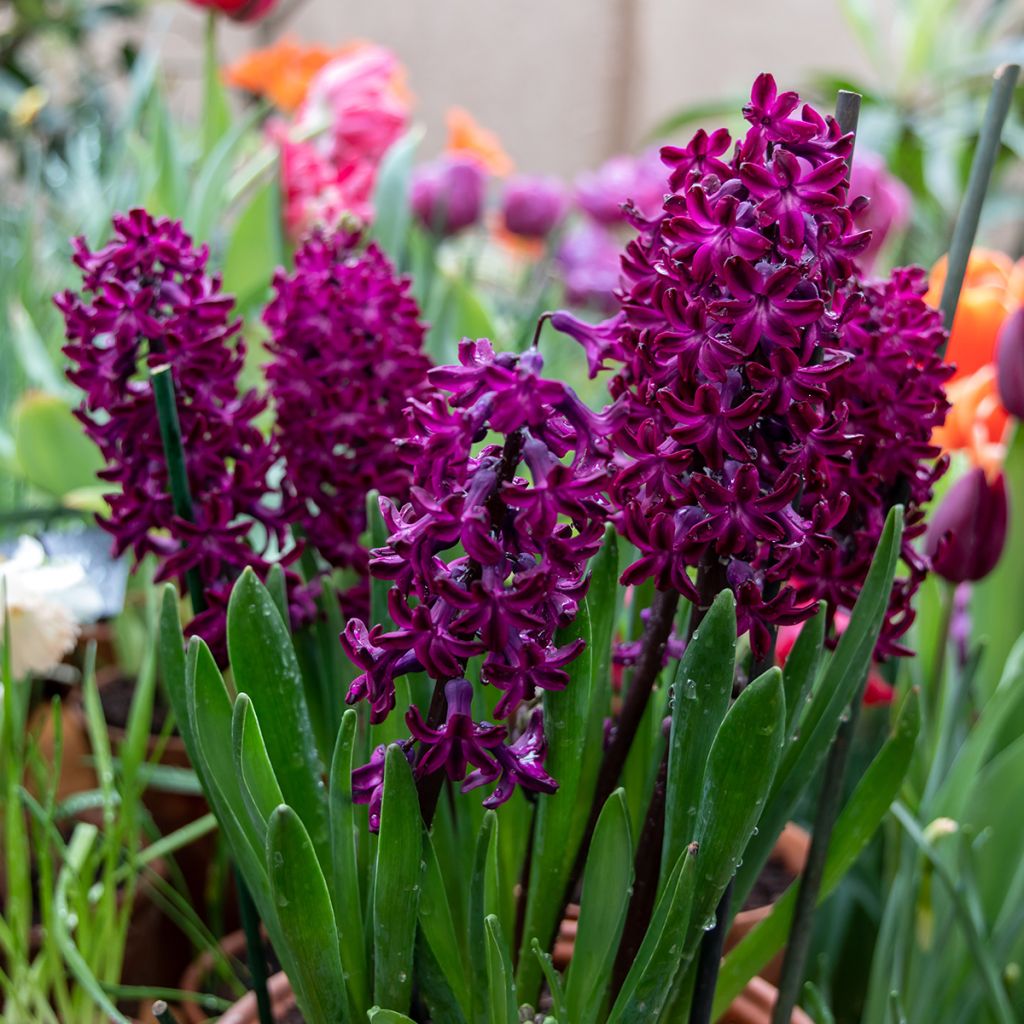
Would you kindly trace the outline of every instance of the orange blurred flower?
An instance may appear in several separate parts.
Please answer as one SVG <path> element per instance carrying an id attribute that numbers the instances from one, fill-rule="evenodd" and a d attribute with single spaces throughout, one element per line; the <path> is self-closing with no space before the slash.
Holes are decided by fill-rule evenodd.
<path id="1" fill-rule="evenodd" d="M 943 427 L 935 431 L 932 441 L 948 452 L 964 451 L 975 465 L 983 467 L 990 478 L 1000 470 L 1005 452 L 1004 436 L 1009 416 L 1000 401 L 996 380 L 995 353 L 999 331 L 1007 316 L 1024 302 L 1024 261 L 1015 263 L 1002 252 L 978 248 L 971 253 L 945 359 L 958 367 L 946 390 L 951 407 Z M 932 268 L 926 301 L 938 306 L 946 276 L 947 259 L 944 255 Z"/>
<path id="2" fill-rule="evenodd" d="M 268 48 L 251 51 L 224 70 L 224 78 L 228 84 L 266 98 L 281 110 L 290 113 L 296 111 L 306 97 L 311 82 L 322 69 L 335 58 L 350 54 L 368 45 L 362 41 L 353 41 L 334 48 L 303 44 L 289 35 Z"/>
<path id="3" fill-rule="evenodd" d="M 998 331 L 1007 315 L 1024 301 L 1024 266 L 1013 263 L 1009 257 L 1001 252 L 977 248 L 972 250 L 952 329 L 946 359 L 958 367 L 952 381 L 971 376 L 983 367 L 993 362 Z M 946 276 L 947 257 L 943 256 L 932 268 L 926 300 L 933 306 L 938 306 Z"/>
<path id="4" fill-rule="evenodd" d="M 965 451 L 974 465 L 983 467 L 990 478 L 994 477 L 1001 467 L 1005 450 L 1003 439 L 1009 417 L 999 400 L 995 366 L 987 364 L 968 377 L 958 377 L 947 385 L 947 396 L 951 405 L 944 425 L 934 432 L 932 440 L 947 452 Z"/>
<path id="5" fill-rule="evenodd" d="M 477 160 L 488 172 L 496 176 L 506 176 L 514 170 L 514 164 L 502 146 L 496 134 L 480 126 L 466 110 L 460 107 L 452 107 L 447 114 L 448 138 L 446 152 L 454 155 L 467 156 Z"/>

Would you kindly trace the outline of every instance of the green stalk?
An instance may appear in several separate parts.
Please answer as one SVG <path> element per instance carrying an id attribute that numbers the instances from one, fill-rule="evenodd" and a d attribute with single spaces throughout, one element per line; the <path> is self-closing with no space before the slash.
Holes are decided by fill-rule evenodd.
<path id="1" fill-rule="evenodd" d="M 948 257 L 947 271 L 940 302 L 940 307 L 947 330 L 951 329 L 979 222 L 981 211 L 999 149 L 1003 126 L 1008 113 L 1020 69 L 1018 64 L 1004 64 L 997 69 L 970 171 L 966 193 L 954 229 Z M 945 344 L 940 353 L 945 352 Z"/>
<path id="2" fill-rule="evenodd" d="M 194 511 L 187 474 L 183 442 L 175 397 L 170 364 L 164 364 L 150 371 L 173 505 L 177 515 L 189 521 L 194 520 Z M 274 1024 L 267 984 L 267 970 L 259 928 L 259 919 L 255 905 L 240 872 L 236 868 L 235 875 L 240 911 L 246 939 L 247 959 L 256 997 L 260 1024 Z M 195 614 L 205 609 L 206 604 L 202 581 L 197 569 L 193 568 L 185 575 Z"/>

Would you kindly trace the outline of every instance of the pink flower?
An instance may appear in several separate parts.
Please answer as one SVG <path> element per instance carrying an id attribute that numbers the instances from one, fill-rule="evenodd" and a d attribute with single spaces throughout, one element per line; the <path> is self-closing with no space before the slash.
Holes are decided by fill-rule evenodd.
<path id="1" fill-rule="evenodd" d="M 315 227 L 335 227 L 346 212 L 364 222 L 372 218 L 372 197 L 378 166 L 385 152 L 405 131 L 408 120 L 408 101 L 402 84 L 403 70 L 394 55 L 383 47 L 367 44 L 356 47 L 330 61 L 314 78 L 292 124 L 273 123 L 270 130 L 281 151 L 286 226 L 292 237 L 299 237 Z"/>
<path id="2" fill-rule="evenodd" d="M 869 202 L 858 210 L 854 216 L 857 229 L 871 231 L 871 239 L 858 260 L 865 271 L 870 271 L 888 236 L 903 230 L 909 221 L 911 209 L 911 195 L 905 184 L 890 173 L 881 157 L 871 152 L 858 152 L 855 158 L 851 176 L 850 196 L 865 196 Z"/>
<path id="3" fill-rule="evenodd" d="M 268 15 L 277 4 L 277 0 L 191 0 L 193 5 L 214 10 L 226 15 L 237 21 L 249 22 L 259 20 Z"/>

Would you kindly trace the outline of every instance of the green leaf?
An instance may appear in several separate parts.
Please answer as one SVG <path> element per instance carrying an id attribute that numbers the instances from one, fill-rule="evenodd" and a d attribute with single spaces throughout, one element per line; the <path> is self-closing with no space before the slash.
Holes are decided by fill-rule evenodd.
<path id="1" fill-rule="evenodd" d="M 568 668 L 570 682 L 564 691 L 544 693 L 544 712 L 549 745 L 546 768 L 559 782 L 558 793 L 538 797 L 531 869 L 517 977 L 518 989 L 523 1000 L 534 1001 L 541 982 L 540 963 L 529 953 L 534 937 L 546 949 L 559 923 L 556 918 L 584 833 L 603 753 L 603 723 L 610 710 L 611 690 L 610 658 L 618 587 L 618 547 L 615 532 L 608 528 L 601 550 L 591 562 L 591 580 L 587 598 L 580 606 L 575 623 L 558 634 L 559 645 L 581 636 L 588 646 Z"/>
<path id="2" fill-rule="evenodd" d="M 51 354 L 35 323 L 21 301 L 13 298 L 7 308 L 11 347 L 29 384 L 53 396 L 69 397 L 74 394 L 74 390 L 58 370 L 56 358 Z"/>
<path id="3" fill-rule="evenodd" d="M 222 262 L 224 292 L 236 296 L 240 308 L 246 309 L 258 303 L 268 292 L 274 270 L 284 262 L 280 224 L 279 175 L 274 174 L 255 191 L 237 218 L 231 231 Z"/>
<path id="4" fill-rule="evenodd" d="M 673 689 L 672 716 L 666 785 L 665 830 L 662 854 L 662 886 L 684 850 L 696 838 L 697 822 L 709 752 L 729 705 L 734 677 L 737 633 L 734 596 L 730 590 L 723 590 L 715 599 L 680 660 Z"/>
<path id="5" fill-rule="evenodd" d="M 204 46 L 202 141 L 204 155 L 208 156 L 227 132 L 231 124 L 231 112 L 226 90 L 222 81 L 216 43 L 217 26 L 220 19 L 215 11 L 210 11 L 207 16 Z"/>
<path id="6" fill-rule="evenodd" d="M 695 892 L 690 934 L 691 943 L 703 933 L 705 922 L 712 919 L 721 896 L 743 857 L 764 807 L 782 752 L 785 728 L 785 701 L 780 670 L 772 668 L 743 690 L 723 720 L 708 757 L 696 834 L 702 866 L 701 884 Z"/>
<path id="7" fill-rule="evenodd" d="M 488 981 L 486 919 L 493 911 L 493 907 L 488 901 L 487 878 L 490 866 L 497 860 L 497 818 L 494 811 L 488 810 L 485 814 L 477 840 L 470 884 L 469 905 L 469 940 L 471 983 L 472 1017 L 479 1024 L 489 1024 L 488 1009 Z"/>
<path id="8" fill-rule="evenodd" d="M 17 467 L 24 479 L 34 486 L 59 499 L 73 491 L 98 485 L 97 473 L 105 465 L 98 449 L 85 435 L 79 422 L 75 419 L 67 402 L 63 398 L 30 391 L 20 399 L 13 412 L 13 422 Z"/>
<path id="9" fill-rule="evenodd" d="M 872 563 L 846 628 L 800 720 L 798 737 L 786 747 L 759 826 L 759 833 L 751 843 L 737 877 L 734 898 L 742 902 L 767 859 L 775 840 L 790 817 L 804 789 L 816 777 L 843 715 L 865 678 L 887 608 L 900 550 L 903 528 L 902 506 L 896 506 L 889 513 Z"/>
<path id="10" fill-rule="evenodd" d="M 272 813 L 267 826 L 266 860 L 271 889 L 279 922 L 296 970 L 288 974 L 308 1024 L 338 1024 L 348 1019 L 345 984 L 339 952 L 339 943 L 330 894 L 312 842 L 298 814 L 290 806 L 282 805 Z"/>
<path id="11" fill-rule="evenodd" d="M 267 574 L 266 586 L 287 629 L 291 631 L 290 615 L 287 590 L 287 582 L 284 570 L 280 563 L 274 563 Z"/>
<path id="12" fill-rule="evenodd" d="M 531 950 L 538 960 L 552 1000 L 552 1010 L 558 1024 L 568 1024 L 568 1019 L 561 977 L 554 967 L 552 955 L 545 952 L 541 947 L 538 941 L 534 939 L 531 945 Z"/>
<path id="13" fill-rule="evenodd" d="M 382 1009 L 374 1005 L 368 1012 L 368 1017 L 371 1024 L 416 1024 L 413 1020 L 405 1015 L 392 1010 Z"/>
<path id="14" fill-rule="evenodd" d="M 189 712 L 189 699 L 185 684 L 186 670 L 185 647 L 180 619 L 178 592 L 173 583 L 165 583 L 162 587 L 158 631 L 158 657 L 159 677 L 173 711 L 177 728 L 184 742 L 189 759 L 205 790 L 209 792 L 211 788 L 205 774 L 205 764 L 201 756 L 198 742 L 192 727 Z"/>
<path id="15" fill-rule="evenodd" d="M 816 615 L 803 625 L 783 668 L 783 680 L 787 712 L 786 735 L 787 742 L 794 738 L 809 695 L 818 671 L 823 649 L 826 620 L 826 605 L 822 602 Z"/>
<path id="16" fill-rule="evenodd" d="M 343 715 L 332 760 L 329 793 L 329 815 L 331 835 L 331 860 L 333 871 L 331 892 L 336 920 L 340 927 L 340 956 L 346 974 L 355 1018 L 359 1020 L 366 1011 L 370 1000 L 368 969 L 365 955 L 366 941 L 359 881 L 360 876 L 356 850 L 357 830 L 355 821 L 351 781 L 358 714 L 349 708 Z"/>
<path id="17" fill-rule="evenodd" d="M 959 820 L 969 805 L 969 795 L 985 762 L 992 750 L 1007 721 L 1012 719 L 1024 700 L 1024 635 L 1010 651 L 997 687 L 985 703 L 980 714 L 957 753 L 942 785 L 929 805 L 928 811 L 931 816 L 947 816 Z"/>
<path id="18" fill-rule="evenodd" d="M 245 693 L 239 695 L 234 704 L 232 720 L 232 743 L 235 766 L 240 781 L 240 790 L 247 809 L 258 834 L 264 835 L 267 823 L 277 807 L 285 802 L 274 772 L 259 724 L 249 697 Z"/>
<path id="19" fill-rule="evenodd" d="M 640 948 L 620 991 L 608 1020 L 608 1024 L 643 1024 L 657 1020 L 672 992 L 671 980 L 678 972 L 683 953 L 683 940 L 691 917 L 696 878 L 697 844 L 691 844 L 681 854 L 669 875 Z"/>
<path id="20" fill-rule="evenodd" d="M 464 1014 L 468 1017 L 472 1012 L 472 1002 L 466 967 L 463 958 L 463 951 L 456 932 L 441 868 L 429 834 L 425 832 L 423 839 L 423 856 L 424 866 L 419 911 L 419 924 L 424 938 L 431 950 L 447 983 Z"/>
<path id="21" fill-rule="evenodd" d="M 819 898 L 819 904 L 827 897 L 854 863 L 874 833 L 899 791 L 911 762 L 920 724 L 920 712 L 917 694 L 912 692 L 901 707 L 893 732 L 867 769 L 838 818 L 830 843 Z M 728 954 L 723 963 L 716 992 L 713 1019 L 722 1014 L 752 976 L 765 965 L 784 944 L 789 933 L 796 901 L 797 887 L 793 886 L 781 898 L 770 915 L 759 924 Z"/>
<path id="22" fill-rule="evenodd" d="M 633 847 L 628 813 L 622 789 L 617 789 L 607 800 L 598 819 L 585 867 L 576 943 L 566 979 L 565 999 L 569 1019 L 579 1024 L 597 1021 L 610 982 L 612 970 L 626 918 L 633 882 Z"/>
<path id="23" fill-rule="evenodd" d="M 519 1018 L 516 997 L 516 989 L 509 950 L 501 929 L 500 922 L 496 915 L 487 915 L 485 922 L 487 941 L 487 971 L 490 1000 L 489 1024 L 518 1024 Z"/>
<path id="24" fill-rule="evenodd" d="M 410 182 L 415 153 L 424 135 L 423 126 L 415 126 L 408 131 L 389 148 L 382 159 L 378 169 L 373 198 L 374 219 L 369 235 L 389 257 L 400 271 L 404 266 L 408 232 L 411 221 Z"/>
<path id="25" fill-rule="evenodd" d="M 303 679 L 289 633 L 271 596 L 251 568 L 247 568 L 236 583 L 230 596 L 227 615 L 227 644 L 236 686 L 239 692 L 248 694 L 263 728 L 268 753 L 285 800 L 301 817 L 325 868 L 329 863 L 329 835 L 323 768 L 319 758 L 303 690 Z"/>
<path id="26" fill-rule="evenodd" d="M 415 957 L 416 981 L 418 996 L 428 1013 L 428 1019 L 435 1021 L 445 1021 L 451 1024 L 468 1024 L 468 1018 L 449 984 L 445 971 L 425 939 L 422 927 L 417 930 Z"/>
<path id="27" fill-rule="evenodd" d="M 373 894 L 374 972 L 374 998 L 378 1004 L 405 1012 L 411 1001 L 421 865 L 422 821 L 416 789 L 409 764 L 401 748 L 391 745 L 386 754 L 381 819 Z"/>

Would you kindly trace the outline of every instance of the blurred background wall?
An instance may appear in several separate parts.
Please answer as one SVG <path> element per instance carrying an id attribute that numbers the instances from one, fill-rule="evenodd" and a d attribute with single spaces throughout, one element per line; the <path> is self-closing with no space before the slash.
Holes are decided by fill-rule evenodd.
<path id="1" fill-rule="evenodd" d="M 304 41 L 332 44 L 359 36 L 392 47 L 406 66 L 419 117 L 428 127 L 426 153 L 442 147 L 445 110 L 454 104 L 466 107 L 484 125 L 498 132 L 519 169 L 574 174 L 611 154 L 643 145 L 662 118 L 685 105 L 728 99 L 733 110 L 758 71 L 775 71 L 786 88 L 803 87 L 812 73 L 827 68 L 834 76 L 863 71 L 867 63 L 834 0 L 537 0 L 306 0 L 284 6 L 281 16 L 257 29 L 232 25 L 224 35 L 226 57 L 236 56 L 285 30 Z M 167 65 L 186 93 L 194 89 L 200 72 L 202 19 L 183 4 L 156 7 L 151 17 L 168 20 L 166 43 Z"/>

